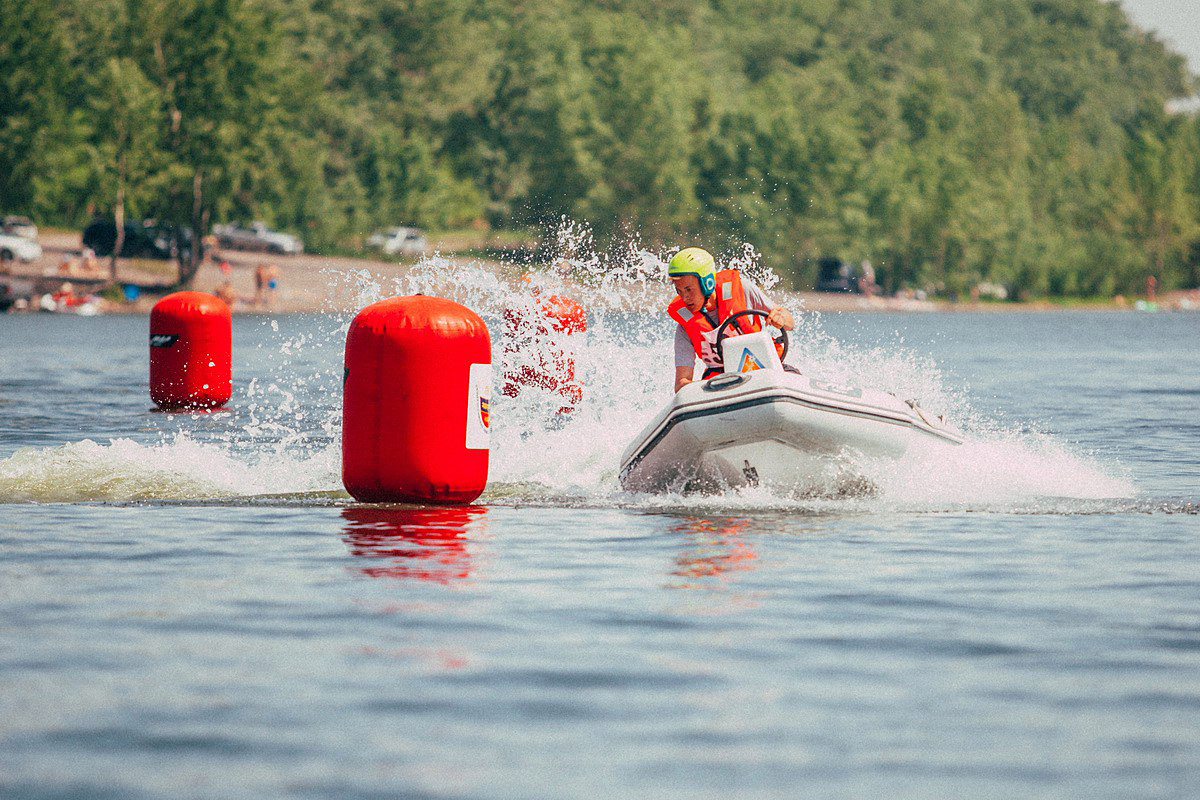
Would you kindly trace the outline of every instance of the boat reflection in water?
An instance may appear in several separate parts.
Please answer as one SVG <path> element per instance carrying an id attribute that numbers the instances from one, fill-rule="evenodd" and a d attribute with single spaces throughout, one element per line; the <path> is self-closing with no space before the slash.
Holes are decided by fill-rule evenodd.
<path id="1" fill-rule="evenodd" d="M 341 514 L 344 520 L 343 537 L 353 555 L 371 560 L 368 564 L 358 568 L 361 573 L 374 578 L 413 579 L 447 585 L 469 578 L 471 571 L 471 556 L 468 548 L 472 532 L 478 532 L 486 509 L 478 506 L 407 508 L 345 508 Z"/>
<path id="2" fill-rule="evenodd" d="M 669 588 L 720 590 L 727 589 L 734 581 L 735 573 L 754 570 L 757 555 L 750 543 L 741 535 L 747 526 L 746 520 L 735 518 L 719 519 L 696 519 L 682 520 L 672 530 L 684 537 L 684 547 L 677 556 L 671 575 L 681 580 L 669 584 Z"/>

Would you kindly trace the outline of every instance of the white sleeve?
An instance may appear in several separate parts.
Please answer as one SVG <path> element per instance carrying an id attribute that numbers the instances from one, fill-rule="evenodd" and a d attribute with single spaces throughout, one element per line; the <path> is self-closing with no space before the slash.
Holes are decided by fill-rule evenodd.
<path id="1" fill-rule="evenodd" d="M 696 354 L 686 334 L 681 326 L 676 325 L 674 344 L 675 364 L 676 367 L 685 367 L 694 366 L 696 359 Z"/>
<path id="2" fill-rule="evenodd" d="M 743 289 L 746 296 L 747 308 L 755 310 L 763 311 L 768 313 L 776 307 L 771 299 L 754 283 L 747 278 L 743 278 Z"/>

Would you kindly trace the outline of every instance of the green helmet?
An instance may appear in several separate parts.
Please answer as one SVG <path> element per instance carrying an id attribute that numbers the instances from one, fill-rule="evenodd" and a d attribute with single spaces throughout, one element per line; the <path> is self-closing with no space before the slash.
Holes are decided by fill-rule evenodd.
<path id="1" fill-rule="evenodd" d="M 701 248 L 695 247 L 690 247 L 681 250 L 672 257 L 669 263 L 668 274 L 671 278 L 694 275 L 699 281 L 702 292 L 706 298 L 712 294 L 715 289 L 715 260 L 709 252 Z"/>

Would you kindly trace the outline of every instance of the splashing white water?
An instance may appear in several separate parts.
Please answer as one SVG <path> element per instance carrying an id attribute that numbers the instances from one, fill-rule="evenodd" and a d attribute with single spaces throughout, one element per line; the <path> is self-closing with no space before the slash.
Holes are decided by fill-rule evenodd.
<path id="1" fill-rule="evenodd" d="M 356 308 L 393 295 L 438 294 L 472 308 L 490 323 L 498 384 L 506 370 L 541 369 L 556 359 L 571 359 L 582 395 L 571 414 L 559 414 L 565 396 L 547 387 L 523 386 L 516 398 L 493 392 L 491 482 L 483 502 L 707 508 L 752 508 L 873 510 L 1012 509 L 1059 500 L 1124 499 L 1134 494 L 1128 481 L 1050 437 L 1008 432 L 974 413 L 960 388 L 948 387 L 934 360 L 898 346 L 851 347 L 827 334 L 818 314 L 799 314 L 788 360 L 813 377 L 875 388 L 921 399 L 923 407 L 953 419 L 972 434 L 965 446 L 932 454 L 917 449 L 898 461 L 854 465 L 876 491 L 870 497 L 798 499 L 754 488 L 706 498 L 653 497 L 622 492 L 617 479 L 620 455 L 627 444 L 670 398 L 673 329 L 664 312 L 670 293 L 663 263 L 669 253 L 651 253 L 630 241 L 606 254 L 597 252 L 587 228 L 565 220 L 551 235 L 558 249 L 548 266 L 525 275 L 514 266 L 454 261 L 435 254 L 402 276 L 386 280 L 365 271 L 330 273 L 332 293 L 351 297 Z M 298 335 L 278 341 L 265 374 L 255 376 L 239 399 L 238 427 L 202 440 L 179 434 L 148 445 L 121 438 L 105 446 L 88 440 L 47 450 L 22 450 L 0 463 L 0 499 L 43 502 L 204 499 L 340 491 L 341 347 L 351 316 L 330 312 Z M 588 332 L 579 336 L 538 323 L 542 301 L 556 294 L 587 302 Z M 725 257 L 767 290 L 779 280 L 748 246 Z"/>
<path id="2" fill-rule="evenodd" d="M 89 439 L 50 449 L 22 449 L 0 463 L 0 496 L 11 502 L 70 502 L 168 500 L 190 500 L 323 491 L 336 481 L 340 468 L 340 452 L 333 448 L 299 460 L 273 458 L 268 454 L 234 453 L 216 444 L 204 444 L 182 435 L 152 447 L 126 439 L 116 439 L 104 446 Z"/>

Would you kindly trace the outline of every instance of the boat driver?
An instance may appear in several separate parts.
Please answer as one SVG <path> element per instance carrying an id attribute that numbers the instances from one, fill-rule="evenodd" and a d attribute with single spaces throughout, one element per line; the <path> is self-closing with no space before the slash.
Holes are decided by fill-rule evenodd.
<path id="1" fill-rule="evenodd" d="M 678 295 L 668 307 L 668 314 L 679 324 L 675 336 L 675 391 L 692 382 L 696 357 L 706 366 L 702 380 L 723 372 L 722 353 L 715 343 L 716 332 L 722 322 L 730 316 L 744 310 L 756 310 L 768 313 L 767 324 L 789 331 L 795 326 L 793 316 L 786 308 L 774 305 L 758 286 L 734 269 L 717 270 L 713 256 L 703 248 L 689 247 L 677 252 L 669 262 L 668 274 Z M 744 317 L 732 323 L 745 334 L 761 329 L 762 317 Z"/>

